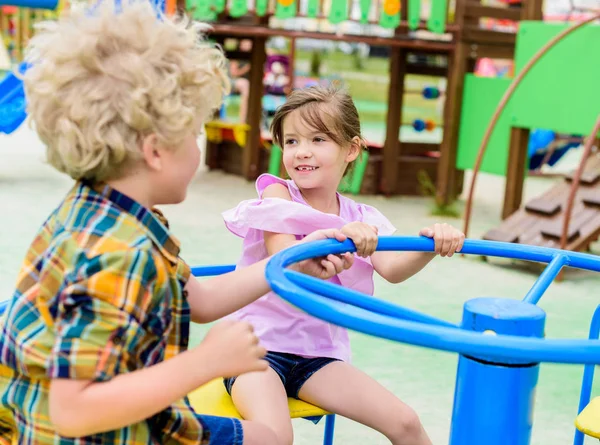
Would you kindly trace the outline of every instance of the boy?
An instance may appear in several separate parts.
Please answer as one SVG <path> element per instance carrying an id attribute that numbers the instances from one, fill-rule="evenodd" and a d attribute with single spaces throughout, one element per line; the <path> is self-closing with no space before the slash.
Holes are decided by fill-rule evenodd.
<path id="1" fill-rule="evenodd" d="M 200 161 L 196 138 L 205 120 L 218 108 L 229 87 L 222 52 L 198 40 L 198 27 L 158 19 L 149 3 L 122 4 L 117 14 L 104 4 L 93 13 L 81 12 L 47 25 L 30 41 L 30 66 L 25 79 L 29 110 L 41 140 L 46 144 L 49 163 L 77 181 L 74 187 L 42 226 L 26 255 L 10 305 L 0 324 L 0 443 L 63 444 L 71 443 L 162 444 L 187 443 L 234 445 L 276 443 L 269 429 L 251 422 L 197 415 L 190 406 L 185 394 L 213 379 L 266 369 L 265 353 L 248 323 L 224 322 L 213 327 L 198 347 L 188 350 L 189 321 L 210 322 L 236 310 L 270 291 L 264 277 L 265 262 L 200 283 L 191 277 L 189 267 L 179 258 L 179 243 L 168 231 L 168 224 L 154 205 L 181 203 Z M 296 268 L 321 278 L 328 278 L 351 266 L 351 255 L 303 262 Z M 306 240 L 346 237 L 333 230 L 312 233 Z"/>

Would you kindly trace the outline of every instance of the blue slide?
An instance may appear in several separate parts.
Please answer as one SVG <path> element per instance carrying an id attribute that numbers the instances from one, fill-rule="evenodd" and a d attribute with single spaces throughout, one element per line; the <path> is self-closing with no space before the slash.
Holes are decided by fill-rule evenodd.
<path id="1" fill-rule="evenodd" d="M 18 78 L 15 74 L 9 72 L 5 78 L 0 81 L 0 133 L 4 133 L 9 134 L 16 130 L 23 122 L 27 118 L 26 109 L 26 105 L 24 89 L 22 80 Z M 18 67 L 19 72 L 23 74 L 26 69 L 26 64 L 24 63 Z"/>

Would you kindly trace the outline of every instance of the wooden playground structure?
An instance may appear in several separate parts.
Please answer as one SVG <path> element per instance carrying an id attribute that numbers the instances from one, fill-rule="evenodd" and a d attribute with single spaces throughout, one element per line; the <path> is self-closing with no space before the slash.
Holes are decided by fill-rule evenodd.
<path id="1" fill-rule="evenodd" d="M 434 184 L 437 202 L 441 205 L 452 203 L 463 188 L 463 171 L 471 168 L 507 176 L 501 225 L 484 234 L 485 239 L 532 244 L 584 251 L 600 236 L 600 161 L 591 144 L 578 174 L 566 178 L 542 196 L 521 207 L 530 132 L 533 128 L 551 128 L 564 134 L 589 135 L 588 142 L 596 137 L 589 133 L 595 113 L 592 104 L 600 100 L 597 88 L 593 90 L 600 64 L 584 55 L 585 44 L 600 40 L 600 26 L 588 26 L 543 60 L 508 102 L 496 107 L 516 79 L 484 78 L 473 75 L 476 60 L 486 57 L 515 60 L 517 78 L 539 49 L 567 25 L 542 23 L 542 0 L 525 0 L 510 7 L 484 5 L 481 0 L 457 0 L 454 11 L 447 11 L 446 0 L 432 0 L 428 19 L 421 19 L 421 0 L 394 0 L 350 2 L 346 0 L 186 0 L 166 0 L 164 8 L 168 15 L 183 8 L 196 19 L 212 23 L 211 38 L 223 45 L 229 59 L 244 60 L 250 62 L 248 110 L 246 123 L 231 123 L 216 118 L 206 124 L 206 163 L 210 169 L 220 169 L 252 180 L 267 170 L 282 175 L 280 150 L 272 145 L 270 136 L 262 124 L 265 68 L 267 57 L 266 39 L 276 36 L 288 37 L 291 42 L 290 85 L 294 85 L 293 57 L 296 38 L 354 42 L 388 47 L 390 56 L 386 132 L 384 145 L 370 144 L 358 177 L 345 191 L 355 193 L 420 195 L 422 177 Z M 400 141 L 399 134 L 408 73 L 445 78 L 442 142 L 438 144 Z M 8 29 L 22 49 L 31 34 L 33 23 L 57 11 L 4 7 L 0 13 L 0 24 L 5 35 Z M 292 30 L 281 26 L 287 19 L 309 19 L 326 24 L 327 31 Z M 387 29 L 389 36 L 335 32 L 346 22 Z M 225 42 L 231 40 L 252 40 L 251 51 L 227 50 Z M 489 29 L 490 19 L 522 25 L 501 30 Z M 474 159 L 481 140 L 492 146 L 485 159 Z M 465 227 L 468 236 L 470 204 L 468 200 Z M 489 122 L 494 131 L 486 136 L 482 132 Z M 565 89 L 564 79 L 575 85 Z"/>
<path id="2" fill-rule="evenodd" d="M 455 11 L 447 11 L 447 0 L 432 0 L 428 20 L 421 19 L 421 2 L 417 0 L 360 1 L 360 11 L 349 9 L 347 0 L 320 1 L 316 0 L 256 0 L 252 6 L 245 1 L 190 0 L 185 6 L 195 19 L 211 21 L 213 38 L 221 43 L 230 38 L 251 39 L 253 43 L 251 52 L 229 51 L 227 57 L 240 60 L 247 59 L 251 66 L 247 124 L 236 128 L 236 132 L 247 131 L 247 137 L 231 138 L 236 124 L 218 123 L 208 125 L 224 130 L 219 134 L 214 130 L 207 146 L 207 160 L 209 168 L 219 168 L 252 180 L 265 171 L 268 165 L 270 143 L 268 135 L 261 131 L 263 83 L 267 38 L 274 36 L 314 39 L 365 43 L 370 45 L 387 46 L 390 50 L 389 86 L 385 141 L 382 147 L 370 143 L 370 154 L 360 189 L 360 193 L 407 194 L 420 194 L 419 177 L 424 172 L 435 185 L 437 202 L 441 204 L 452 203 L 463 188 L 463 172 L 455 167 L 462 98 L 465 74 L 473 71 L 476 59 L 486 57 L 511 59 L 514 55 L 516 33 L 491 30 L 479 25 L 486 18 L 515 21 L 542 19 L 542 0 L 525 0 L 515 7 L 487 6 L 476 0 L 457 0 Z M 447 81 L 443 119 L 443 137 L 440 144 L 405 142 L 399 140 L 406 74 L 415 74 L 445 77 Z M 292 30 L 272 27 L 272 19 L 286 20 L 290 18 L 308 18 L 328 22 L 333 25 L 350 22 L 387 28 L 392 36 Z"/>
<path id="3" fill-rule="evenodd" d="M 473 176 L 467 197 L 464 232 L 468 236 L 473 190 L 477 174 L 480 170 L 506 176 L 501 225 L 484 233 L 484 239 L 542 246 L 577 251 L 587 251 L 600 235 L 600 116 L 597 105 L 600 95 L 600 90 L 595 85 L 600 66 L 596 59 L 587 57 L 587 50 L 600 42 L 600 26 L 592 25 L 600 16 L 597 11 L 585 19 L 575 24 L 531 22 L 523 23 L 518 32 L 518 43 L 516 55 L 516 75 L 514 79 L 484 79 L 466 75 L 462 124 L 473 130 L 461 129 L 458 165 L 473 169 Z M 584 145 L 577 170 L 567 175 L 541 196 L 528 202 L 521 208 L 526 168 L 529 155 L 530 131 L 535 128 L 550 128 L 558 132 L 583 137 Z M 485 105 L 480 98 L 483 94 L 487 96 Z"/>

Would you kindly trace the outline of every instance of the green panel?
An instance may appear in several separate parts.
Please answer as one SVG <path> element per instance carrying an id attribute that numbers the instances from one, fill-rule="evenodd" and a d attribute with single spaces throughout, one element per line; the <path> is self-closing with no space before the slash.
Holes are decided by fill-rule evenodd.
<path id="1" fill-rule="evenodd" d="M 280 176 L 280 171 L 282 156 L 282 152 L 281 148 L 277 145 L 273 144 L 270 149 L 270 155 L 269 160 L 268 173 L 276 176 Z"/>
<path id="2" fill-rule="evenodd" d="M 390 28 L 392 29 L 397 27 L 400 23 L 400 13 L 395 14 L 393 15 L 389 15 L 384 12 L 383 11 L 383 7 L 382 10 L 379 25 L 385 28 Z"/>
<path id="3" fill-rule="evenodd" d="M 216 13 L 220 13 L 224 11 L 226 4 L 226 0 L 213 0 L 213 3 Z"/>
<path id="4" fill-rule="evenodd" d="M 255 10 L 256 8 L 256 14 L 261 17 L 266 15 L 269 1 L 267 0 L 256 0 L 256 5 Z"/>
<path id="5" fill-rule="evenodd" d="M 365 172 L 368 164 L 369 156 L 369 151 L 363 151 L 360 158 L 355 161 L 354 169 L 348 177 L 343 178 L 337 190 L 341 193 L 351 193 L 357 196 L 360 192 Z"/>
<path id="6" fill-rule="evenodd" d="M 311 18 L 315 18 L 318 16 L 320 0 L 309 0 L 308 4 L 307 15 L 307 16 Z"/>
<path id="7" fill-rule="evenodd" d="M 513 113 L 512 125 L 524 128 L 542 128 L 564 133 L 587 135 L 592 129 L 600 111 L 600 58 L 597 53 L 600 46 L 600 25 L 587 25 L 568 36 L 542 57 L 521 83 L 515 92 L 511 106 Z M 518 73 L 542 46 L 568 26 L 564 24 L 536 22 L 520 22 L 516 51 L 516 69 Z"/>
<path id="8" fill-rule="evenodd" d="M 445 32 L 445 28 L 447 16 L 447 0 L 433 0 L 432 2 L 430 16 L 427 22 L 428 29 L 435 33 L 441 34 Z"/>
<path id="9" fill-rule="evenodd" d="M 329 18 L 330 23 L 337 24 L 342 22 L 348 19 L 348 4 L 347 0 L 332 0 Z"/>
<path id="10" fill-rule="evenodd" d="M 421 0 L 408 0 L 408 8 L 407 15 L 408 25 L 409 29 L 414 30 L 418 28 L 420 22 L 421 12 Z"/>
<path id="11" fill-rule="evenodd" d="M 457 168 L 463 170 L 473 168 L 479 148 L 487 128 L 495 111 L 510 83 L 510 79 L 476 77 L 472 74 L 467 74 L 465 78 L 457 157 Z M 481 171 L 505 176 L 508 156 L 510 129 L 511 101 L 500 117 L 486 150 L 482 165 Z"/>
<path id="12" fill-rule="evenodd" d="M 369 19 L 369 13 L 371 4 L 371 0 L 360 0 L 360 9 L 361 13 L 360 22 L 364 24 L 367 24 Z"/>
<path id="13" fill-rule="evenodd" d="M 296 0 L 294 0 L 289 6 L 285 6 L 278 0 L 276 5 L 275 18 L 281 19 L 292 18 L 296 16 L 297 9 L 296 4 Z"/>
<path id="14" fill-rule="evenodd" d="M 216 13 L 212 10 L 213 0 L 186 0 L 186 10 L 193 10 L 193 19 L 201 21 L 210 21 L 216 19 Z"/>
<path id="15" fill-rule="evenodd" d="M 232 0 L 231 2 L 230 11 L 230 15 L 233 17 L 240 17 L 246 14 L 248 10 L 246 0 Z"/>

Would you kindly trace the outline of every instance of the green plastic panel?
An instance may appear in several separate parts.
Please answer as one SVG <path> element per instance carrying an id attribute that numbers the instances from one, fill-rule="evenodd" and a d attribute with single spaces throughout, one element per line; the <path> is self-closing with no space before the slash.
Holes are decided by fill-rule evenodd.
<path id="1" fill-rule="evenodd" d="M 407 15 L 408 25 L 409 29 L 414 30 L 418 28 L 420 22 L 421 16 L 421 0 L 408 0 L 408 8 Z"/>
<path id="2" fill-rule="evenodd" d="M 351 193 L 355 195 L 359 195 L 360 191 L 368 163 L 369 157 L 369 151 L 363 151 L 360 158 L 355 161 L 354 169 L 349 176 L 344 178 L 338 188 L 339 193 Z"/>
<path id="3" fill-rule="evenodd" d="M 227 0 L 213 0 L 213 3 L 216 13 L 220 13 L 224 11 L 226 6 Z"/>
<path id="4" fill-rule="evenodd" d="M 331 7 L 329 15 L 329 22 L 333 24 L 337 24 L 347 20 L 348 18 L 348 0 L 331 0 Z"/>
<path id="5" fill-rule="evenodd" d="M 475 163 L 476 157 L 485 132 L 496 108 L 500 102 L 510 83 L 510 79 L 490 78 L 478 77 L 472 74 L 467 74 L 465 79 L 456 167 L 461 170 L 472 169 Z M 500 117 L 486 150 L 482 165 L 481 171 L 505 176 L 507 163 L 510 131 L 511 102 Z"/>
<path id="6" fill-rule="evenodd" d="M 246 14 L 248 10 L 246 0 L 232 0 L 230 4 L 230 15 L 233 17 L 240 17 Z"/>
<path id="7" fill-rule="evenodd" d="M 211 21 L 216 19 L 216 13 L 212 10 L 213 0 L 186 0 L 186 9 L 189 11 L 193 11 L 193 19 L 201 21 Z"/>
<path id="8" fill-rule="evenodd" d="M 428 29 L 434 33 L 441 34 L 445 32 L 447 16 L 447 0 L 433 0 L 432 2 L 430 15 L 428 19 L 427 24 Z"/>
<path id="9" fill-rule="evenodd" d="M 360 12 L 361 10 L 360 22 L 364 24 L 367 24 L 369 20 L 369 15 L 371 4 L 371 0 L 360 0 Z"/>
<path id="10" fill-rule="evenodd" d="M 569 35 L 542 57 L 519 86 L 512 99 L 513 125 L 524 128 L 542 128 L 564 133 L 587 135 L 592 129 L 600 111 L 600 58 L 598 54 L 600 46 L 600 25 L 587 25 Z M 517 38 L 516 57 L 516 69 L 518 73 L 542 46 L 567 27 L 567 25 L 541 22 L 521 22 Z"/>
<path id="11" fill-rule="evenodd" d="M 397 27 L 400 23 L 400 13 L 395 14 L 393 15 L 389 15 L 382 11 L 380 18 L 380 22 L 379 23 L 381 27 L 392 29 Z"/>
<path id="12" fill-rule="evenodd" d="M 600 26 L 592 25 L 580 29 L 569 35 L 541 58 L 517 88 L 500 118 L 486 151 L 481 171 L 505 176 L 509 148 L 510 128 L 547 129 L 555 132 L 587 136 L 592 129 L 600 111 L 600 88 L 597 83 L 600 76 L 600 61 L 595 52 L 600 46 Z M 512 79 L 479 78 L 469 73 L 465 80 L 456 165 L 458 169 L 472 169 L 485 131 L 498 104 L 510 84 Z M 517 74 L 529 62 L 536 52 L 568 25 L 538 22 L 520 22 L 515 58 Z"/>
<path id="13" fill-rule="evenodd" d="M 256 14 L 261 17 L 265 16 L 267 12 L 268 8 L 268 5 L 269 1 L 267 0 L 256 0 L 256 4 L 255 8 L 256 10 Z"/>
<path id="14" fill-rule="evenodd" d="M 296 0 L 292 1 L 287 7 L 278 0 L 276 5 L 275 16 L 276 18 L 281 19 L 292 18 L 296 16 L 297 8 L 296 4 Z"/>
<path id="15" fill-rule="evenodd" d="M 319 12 L 320 0 L 308 0 L 307 16 L 311 18 L 315 18 L 317 17 Z"/>
<path id="16" fill-rule="evenodd" d="M 282 158 L 282 152 L 281 148 L 277 145 L 273 144 L 270 149 L 269 164 L 268 169 L 268 173 L 275 176 L 280 176 L 280 169 Z"/>

